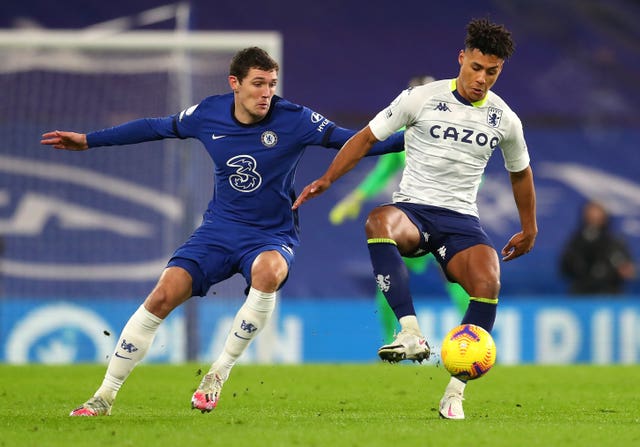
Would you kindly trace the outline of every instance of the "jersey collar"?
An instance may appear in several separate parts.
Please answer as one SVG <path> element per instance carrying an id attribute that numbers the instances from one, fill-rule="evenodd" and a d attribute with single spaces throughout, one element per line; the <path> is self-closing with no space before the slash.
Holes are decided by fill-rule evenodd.
<path id="1" fill-rule="evenodd" d="M 247 124 L 240 122 L 235 116 L 235 104 L 233 98 L 233 94 L 231 94 L 230 115 L 235 124 L 239 125 L 239 126 L 248 128 L 263 125 L 268 122 L 271 118 L 276 103 L 281 99 L 279 96 L 275 95 L 272 98 L 269 110 L 263 119 L 255 123 Z"/>
<path id="2" fill-rule="evenodd" d="M 489 95 L 488 91 L 484 98 L 478 101 L 472 102 L 469 101 L 460 95 L 460 94 L 457 90 L 457 79 L 455 78 L 450 81 L 450 88 L 452 93 L 458 101 L 466 105 L 469 105 L 475 107 L 480 107 L 484 105 Z"/>

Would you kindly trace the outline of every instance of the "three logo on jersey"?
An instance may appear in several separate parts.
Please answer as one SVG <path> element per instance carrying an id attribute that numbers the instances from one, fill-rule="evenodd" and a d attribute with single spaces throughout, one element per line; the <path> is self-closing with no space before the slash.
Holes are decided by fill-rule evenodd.
<path id="1" fill-rule="evenodd" d="M 254 157 L 247 155 L 237 155 L 227 161 L 227 166 L 237 168 L 236 173 L 229 176 L 229 184 L 235 189 L 241 192 L 251 192 L 256 190 L 262 183 L 262 177 L 257 171 L 257 162 Z M 278 142 L 278 136 L 273 130 L 268 130 L 261 133 L 260 140 L 265 147 L 270 148 L 274 147 Z M 311 122 L 315 124 L 320 123 L 317 129 L 320 133 L 330 121 L 326 119 L 319 113 L 313 112 L 310 118 Z M 219 135 L 212 133 L 211 138 L 215 141 L 226 137 L 228 135 Z M 182 113 L 191 114 L 195 108 L 189 109 Z"/>
<path id="2" fill-rule="evenodd" d="M 235 190 L 246 193 L 254 191 L 262 184 L 262 177 L 256 169 L 257 165 L 255 158 L 249 155 L 238 155 L 229 159 L 226 164 L 228 166 L 236 169 L 236 173 L 229 176 L 229 183 Z"/>
<path id="3" fill-rule="evenodd" d="M 257 162 L 255 158 L 249 155 L 237 155 L 229 159 L 225 165 L 236 169 L 236 173 L 229 176 L 229 184 L 236 190 L 245 193 L 255 191 L 262 184 L 262 177 L 257 170 Z M 270 148 L 274 147 L 278 141 L 278 136 L 274 131 L 268 130 L 262 133 L 260 138 L 261 142 L 265 147 Z M 212 134 L 212 140 L 218 140 L 226 137 L 228 135 L 220 135 Z"/>

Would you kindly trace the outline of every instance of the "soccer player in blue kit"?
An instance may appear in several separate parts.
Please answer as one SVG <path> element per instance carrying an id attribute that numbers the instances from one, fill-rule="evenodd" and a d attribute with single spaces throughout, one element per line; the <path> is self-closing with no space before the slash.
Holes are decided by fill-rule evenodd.
<path id="1" fill-rule="evenodd" d="M 192 408 L 207 412 L 216 408 L 223 385 L 236 361 L 268 321 L 275 306 L 276 293 L 286 280 L 294 257 L 294 248 L 299 244 L 297 211 L 292 211 L 295 194 L 293 185 L 296 169 L 306 147 L 312 145 L 338 149 L 356 132 L 341 127 L 308 108 L 291 103 L 275 95 L 279 66 L 263 49 L 252 47 L 238 52 L 231 61 L 228 80 L 232 93 L 212 96 L 178 114 L 166 117 L 141 119 L 87 134 L 61 131 L 43 133 L 41 143 L 59 149 L 80 151 L 93 147 L 130 144 L 167 138 L 198 138 L 203 144 L 216 165 L 214 192 L 201 224 L 186 242 L 174 252 L 154 288 L 123 328 L 101 385 L 90 399 L 71 412 L 71 416 L 92 416 L 109 415 L 117 393 L 138 362 L 142 360 L 153 340 L 159 326 L 172 310 L 193 296 L 204 296 L 211 286 L 240 272 L 248 284 L 247 298 L 236 315 L 222 352 L 203 377 L 191 400 Z M 404 135 L 398 133 L 374 147 L 373 155 L 404 150 Z"/>
<path id="2" fill-rule="evenodd" d="M 396 130 L 405 126 L 405 167 L 398 191 L 393 194 L 393 203 L 379 206 L 369 214 L 365 229 L 375 279 L 399 321 L 401 328 L 394 341 L 379 348 L 380 359 L 392 362 L 403 360 L 423 360 L 430 356 L 430 349 L 419 326 L 410 291 L 408 273 L 401 256 L 414 257 L 433 253 L 449 280 L 460 284 L 470 296 L 470 303 L 461 322 L 479 325 L 490 332 L 495 321 L 500 285 L 500 266 L 496 250 L 480 224 L 476 198 L 483 173 L 494 150 L 500 147 L 509 176 L 522 229 L 511 237 L 501 251 L 502 261 L 510 261 L 529 252 L 533 248 L 537 234 L 535 189 L 528 151 L 520 119 L 497 94 L 490 90 L 499 77 L 506 59 L 513 53 L 514 47 L 510 32 L 506 28 L 483 19 L 469 21 L 464 49 L 458 53 L 459 73 L 455 79 L 445 79 L 403 91 L 389 106 L 377 115 L 342 148 L 326 172 L 304 189 L 294 204 L 295 210 L 305 201 L 320 194 L 355 165 L 374 145 L 393 135 Z M 452 376 L 439 405 L 439 414 L 445 419 L 465 419 L 462 403 L 466 382 Z"/>

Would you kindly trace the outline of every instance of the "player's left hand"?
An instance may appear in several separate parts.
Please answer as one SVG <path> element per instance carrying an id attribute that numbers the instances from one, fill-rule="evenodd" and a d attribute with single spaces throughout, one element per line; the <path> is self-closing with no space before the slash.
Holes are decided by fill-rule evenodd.
<path id="1" fill-rule="evenodd" d="M 310 184 L 306 186 L 293 204 L 292 209 L 295 210 L 303 203 L 310 199 L 315 197 L 319 195 L 323 192 L 330 187 L 331 183 L 327 180 L 321 178 L 314 181 Z"/>
<path id="2" fill-rule="evenodd" d="M 521 231 L 511 237 L 507 244 L 503 247 L 501 252 L 503 261 L 509 261 L 528 253 L 534 246 L 536 235 L 527 235 Z"/>

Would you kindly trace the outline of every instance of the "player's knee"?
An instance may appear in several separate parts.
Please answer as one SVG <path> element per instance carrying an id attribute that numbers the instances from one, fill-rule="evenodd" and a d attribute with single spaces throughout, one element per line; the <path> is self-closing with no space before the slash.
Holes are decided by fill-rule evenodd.
<path id="1" fill-rule="evenodd" d="M 269 293 L 277 291 L 280 285 L 284 279 L 281 275 L 276 274 L 272 272 L 259 273 L 261 274 L 252 275 L 251 286 L 256 289 L 262 292 Z"/>
<path id="2" fill-rule="evenodd" d="M 486 298 L 498 298 L 500 290 L 501 285 L 499 279 L 495 278 L 487 277 L 474 281 L 470 288 L 468 292 L 470 296 Z"/>
<path id="3" fill-rule="evenodd" d="M 280 286 L 287 277 L 288 273 L 288 265 L 283 257 L 276 251 L 265 252 L 259 255 L 254 262 L 251 271 L 251 286 L 263 292 L 269 293 L 277 291 Z"/>
<path id="4" fill-rule="evenodd" d="M 487 283 L 487 287 L 488 293 L 491 293 L 486 297 L 493 298 L 497 298 L 499 294 L 501 286 L 500 280 L 496 278 L 492 280 Z"/>
<path id="5" fill-rule="evenodd" d="M 145 308 L 153 314 L 161 318 L 164 318 L 169 315 L 171 311 L 175 309 L 184 300 L 180 299 L 163 287 L 156 287 L 149 295 L 145 301 Z"/>
<path id="6" fill-rule="evenodd" d="M 381 208 L 376 208 L 369 214 L 365 224 L 365 228 L 366 234 L 368 238 L 379 237 L 390 237 L 391 233 L 389 224 L 386 215 Z"/>

